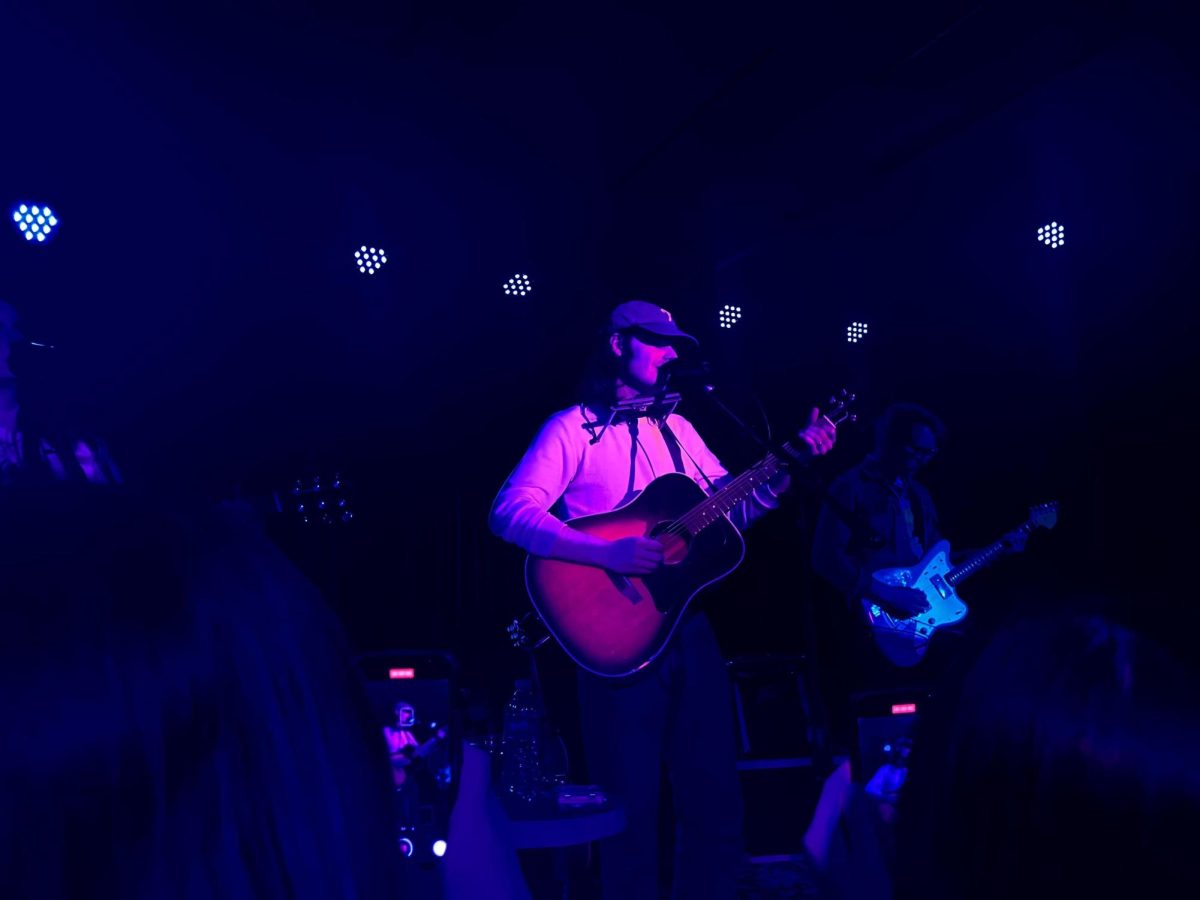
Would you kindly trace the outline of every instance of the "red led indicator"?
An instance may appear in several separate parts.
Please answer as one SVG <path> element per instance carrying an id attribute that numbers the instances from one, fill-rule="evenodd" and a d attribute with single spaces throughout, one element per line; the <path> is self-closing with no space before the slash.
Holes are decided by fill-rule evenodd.
<path id="1" fill-rule="evenodd" d="M 394 680 L 407 680 L 415 678 L 415 668 L 391 668 L 389 671 L 389 679 Z"/>
<path id="2" fill-rule="evenodd" d="M 914 714 L 917 712 L 917 707 L 915 703 L 907 703 L 903 704 L 893 704 L 891 710 L 893 715 Z"/>

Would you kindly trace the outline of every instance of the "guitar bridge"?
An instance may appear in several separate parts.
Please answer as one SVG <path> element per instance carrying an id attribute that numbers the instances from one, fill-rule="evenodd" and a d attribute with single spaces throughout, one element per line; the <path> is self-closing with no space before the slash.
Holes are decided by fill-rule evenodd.
<path id="1" fill-rule="evenodd" d="M 610 573 L 610 577 L 618 592 L 632 603 L 636 604 L 641 602 L 642 598 L 641 594 L 631 580 L 626 576 L 614 574 Z"/>

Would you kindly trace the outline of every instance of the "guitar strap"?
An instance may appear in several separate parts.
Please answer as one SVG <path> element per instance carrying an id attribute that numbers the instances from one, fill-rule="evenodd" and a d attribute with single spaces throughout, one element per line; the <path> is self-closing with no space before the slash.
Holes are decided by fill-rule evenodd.
<path id="1" fill-rule="evenodd" d="M 912 512 L 913 522 L 913 540 L 920 545 L 922 555 L 927 549 L 927 535 L 925 531 L 925 516 L 924 507 L 920 497 L 912 490 L 908 490 L 906 500 Z"/>
<path id="2" fill-rule="evenodd" d="M 636 464 L 640 441 L 638 435 L 638 423 L 636 417 L 630 417 L 627 422 L 631 440 L 630 446 L 629 477 L 625 496 L 633 496 L 636 476 Z"/>
<path id="3" fill-rule="evenodd" d="M 657 422 L 674 464 L 676 473 L 686 474 L 682 454 L 686 454 L 708 486 L 711 491 L 716 491 L 716 486 L 678 439 L 667 423 L 666 417 Z"/>
<path id="4" fill-rule="evenodd" d="M 683 461 L 683 454 L 686 454 L 708 486 L 710 491 L 715 492 L 717 487 L 679 440 L 667 423 L 667 417 L 663 416 L 657 423 L 673 462 L 676 472 L 686 475 L 685 467 Z M 693 606 L 684 614 L 690 616 L 695 614 L 697 606 Z"/>

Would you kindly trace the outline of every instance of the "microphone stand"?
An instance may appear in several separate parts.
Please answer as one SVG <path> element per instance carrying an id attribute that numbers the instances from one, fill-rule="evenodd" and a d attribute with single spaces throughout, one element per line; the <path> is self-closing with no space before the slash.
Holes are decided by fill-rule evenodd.
<path id="1" fill-rule="evenodd" d="M 717 396 L 717 391 L 715 385 L 706 379 L 701 386 L 702 392 L 706 398 L 728 418 L 734 423 L 740 433 L 765 451 L 773 454 L 786 466 L 790 462 L 800 459 L 796 454 L 785 449 L 781 446 L 764 439 L 735 412 Z M 703 363 L 701 369 L 704 375 L 708 375 L 708 363 Z"/>
<path id="2" fill-rule="evenodd" d="M 819 659 L 816 638 L 816 622 L 813 598 L 816 588 L 811 565 L 802 567 L 804 627 L 803 675 L 798 678 L 798 689 L 810 715 L 806 736 L 809 743 L 812 760 L 817 770 L 824 773 L 832 770 L 832 751 L 830 746 L 832 723 L 824 696 L 825 673 Z M 706 379 L 701 386 L 702 393 L 735 424 L 740 432 L 766 451 L 772 453 L 786 465 L 801 458 L 764 439 L 717 396 L 715 385 Z M 801 546 L 812 548 L 813 528 L 803 512 L 799 521 L 802 535 Z M 708 363 L 703 363 L 701 369 L 704 375 L 708 376 Z"/>

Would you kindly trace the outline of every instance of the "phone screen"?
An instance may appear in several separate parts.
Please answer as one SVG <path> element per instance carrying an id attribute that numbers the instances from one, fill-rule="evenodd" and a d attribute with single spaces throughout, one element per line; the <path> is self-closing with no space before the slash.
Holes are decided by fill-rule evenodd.
<path id="1" fill-rule="evenodd" d="M 856 740 L 853 748 L 852 773 L 854 781 L 863 787 L 866 793 L 891 802 L 897 801 L 907 777 L 918 717 L 929 697 L 926 693 L 910 691 L 879 693 L 855 701 Z"/>

